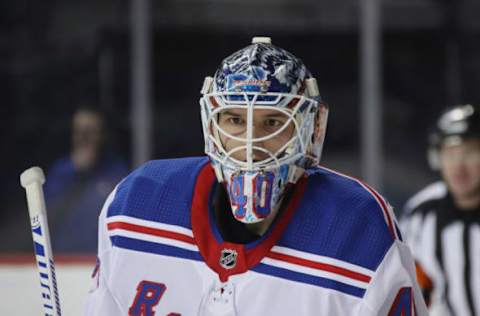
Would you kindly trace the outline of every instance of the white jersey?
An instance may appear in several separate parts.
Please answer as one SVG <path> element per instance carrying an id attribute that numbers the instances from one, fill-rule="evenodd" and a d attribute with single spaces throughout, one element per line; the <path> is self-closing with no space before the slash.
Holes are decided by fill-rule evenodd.
<path id="1" fill-rule="evenodd" d="M 402 220 L 402 226 L 406 234 L 406 240 L 410 247 L 417 264 L 419 275 L 420 284 L 429 303 L 431 314 L 444 316 L 453 315 L 471 316 L 480 315 L 480 209 L 468 211 L 462 211 L 455 206 L 444 182 L 437 182 L 428 186 L 410 199 L 406 205 L 405 216 Z"/>
<path id="2" fill-rule="evenodd" d="M 94 282 L 85 310 L 85 316 L 128 315 L 136 316 L 191 315 L 363 315 L 426 315 L 426 308 L 415 281 L 414 266 L 407 246 L 403 243 L 391 209 L 378 194 L 359 181 L 323 168 L 315 168 L 299 181 L 285 209 L 263 237 L 251 243 L 239 244 L 224 241 L 212 218 L 212 190 L 217 184 L 213 169 L 205 158 L 182 159 L 151 162 L 127 177 L 108 198 L 102 211 L 99 226 L 99 262 L 94 274 Z"/>

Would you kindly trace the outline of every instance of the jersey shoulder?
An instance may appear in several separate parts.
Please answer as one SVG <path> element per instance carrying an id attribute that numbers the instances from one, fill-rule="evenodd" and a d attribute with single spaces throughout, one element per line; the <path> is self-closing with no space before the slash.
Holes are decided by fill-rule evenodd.
<path id="1" fill-rule="evenodd" d="M 191 158 L 186 158 L 159 160 L 150 161 L 135 170 L 122 181 L 117 187 L 114 199 L 108 207 L 107 218 L 115 216 L 126 216 L 144 220 L 187 227 L 191 227 L 190 218 L 190 211 L 193 192 L 198 174 L 208 161 L 207 157 L 193 157 Z"/>
<path id="2" fill-rule="evenodd" d="M 311 253 L 341 260 L 373 270 L 377 268 L 396 239 L 401 237 L 391 207 L 380 195 L 366 184 L 356 179 L 323 167 L 319 167 L 308 171 L 308 184 L 300 206 L 289 227 L 289 234 L 284 246 Z"/>
<path id="3" fill-rule="evenodd" d="M 415 214 L 424 213 L 431 209 L 438 209 L 434 207 L 430 207 L 437 204 L 447 196 L 448 190 L 446 184 L 442 181 L 437 181 L 427 186 L 414 195 L 406 202 L 403 213 L 407 217 Z"/>

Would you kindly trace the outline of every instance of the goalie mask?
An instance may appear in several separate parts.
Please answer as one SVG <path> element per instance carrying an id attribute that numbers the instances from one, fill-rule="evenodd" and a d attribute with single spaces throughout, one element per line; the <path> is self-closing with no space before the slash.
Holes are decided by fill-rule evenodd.
<path id="1" fill-rule="evenodd" d="M 269 38 L 254 38 L 252 44 L 224 59 L 214 76 L 205 78 L 200 101 L 206 153 L 210 158 L 219 182 L 225 185 L 229 196 L 233 214 L 236 219 L 245 223 L 253 223 L 261 221 L 270 215 L 279 206 L 288 185 L 296 183 L 306 169 L 319 163 L 325 133 L 328 110 L 326 105 L 322 103 L 316 82 L 300 59 L 280 48 L 271 45 Z"/>

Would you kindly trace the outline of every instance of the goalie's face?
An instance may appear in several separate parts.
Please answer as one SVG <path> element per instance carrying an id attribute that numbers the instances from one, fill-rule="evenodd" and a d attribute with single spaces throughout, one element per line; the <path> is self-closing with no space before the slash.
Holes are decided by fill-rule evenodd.
<path id="1" fill-rule="evenodd" d="M 222 145 L 226 152 L 230 153 L 232 158 L 239 161 L 246 162 L 248 155 L 251 155 L 253 162 L 265 161 L 273 156 L 277 156 L 281 154 L 285 146 L 294 136 L 295 126 L 292 119 L 284 113 L 275 109 L 253 109 L 252 114 L 251 123 L 249 123 L 249 118 L 247 113 L 247 109 L 233 108 L 223 110 L 218 115 L 218 126 L 223 132 L 218 133 Z M 247 145 L 247 140 L 251 140 L 252 145 L 250 154 Z M 247 127 L 251 125 L 251 129 Z"/>

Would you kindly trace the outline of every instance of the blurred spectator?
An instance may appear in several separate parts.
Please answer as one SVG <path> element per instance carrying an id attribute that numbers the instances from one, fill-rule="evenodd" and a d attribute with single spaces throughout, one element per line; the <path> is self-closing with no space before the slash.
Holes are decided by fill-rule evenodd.
<path id="1" fill-rule="evenodd" d="M 108 130 L 106 126 L 106 118 L 100 111 L 92 107 L 82 106 L 74 112 L 72 123 L 72 143 L 71 152 L 66 156 L 59 159 L 48 169 L 46 177 L 45 190 L 46 201 L 49 214 L 49 223 L 53 250 L 59 252 L 95 252 L 97 245 L 97 219 L 104 201 L 116 183 L 129 172 L 125 161 L 114 154 L 108 145 Z"/>
<path id="2" fill-rule="evenodd" d="M 423 289 L 426 302 L 430 304 L 431 315 L 480 315 L 480 106 L 459 105 L 444 112 L 440 117 L 430 140 L 430 157 L 432 167 L 440 169 L 443 180 L 433 184 L 421 191 L 407 202 L 402 224 L 406 238 L 411 248 L 417 264 L 417 275 L 419 283 Z"/>

